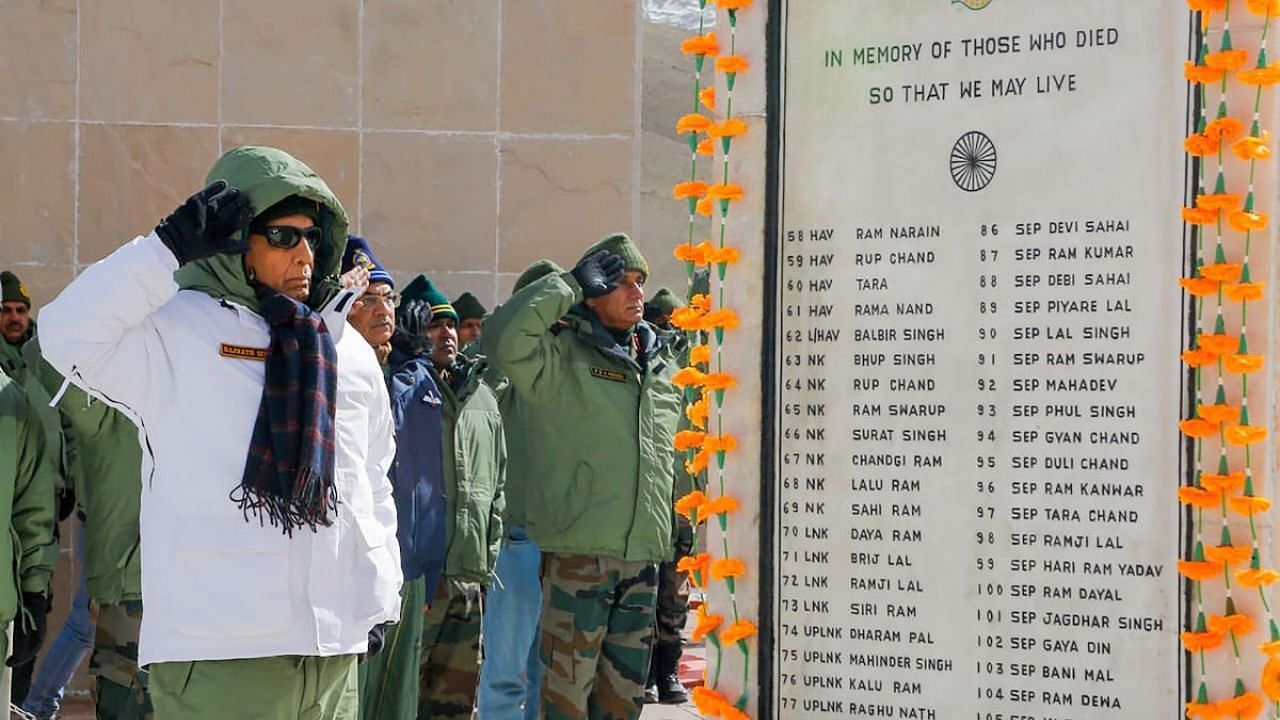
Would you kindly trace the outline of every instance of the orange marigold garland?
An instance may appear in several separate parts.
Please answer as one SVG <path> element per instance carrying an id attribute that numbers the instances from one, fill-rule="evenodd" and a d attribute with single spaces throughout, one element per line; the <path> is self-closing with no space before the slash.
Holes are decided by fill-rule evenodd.
<path id="1" fill-rule="evenodd" d="M 672 195 L 689 203 L 689 226 L 686 240 L 675 248 L 675 257 L 685 263 L 690 304 L 672 315 L 672 325 L 685 332 L 690 348 L 687 366 L 678 371 L 672 380 L 685 391 L 685 416 L 691 428 L 676 435 L 676 449 L 686 455 L 685 469 L 693 476 L 695 490 L 678 500 L 675 510 L 691 520 L 696 534 L 699 523 L 715 518 L 721 537 L 720 558 L 708 552 L 682 561 L 679 568 L 695 575 L 695 582 L 704 585 L 710 579 L 726 583 L 732 615 L 711 614 L 707 597 L 699 611 L 695 640 L 704 638 L 714 647 L 714 673 L 706 687 L 695 690 L 693 699 L 703 716 L 745 720 L 751 662 L 748 639 L 756 634 L 755 624 L 740 616 L 736 595 L 736 581 L 748 572 L 744 562 L 729 555 L 730 516 L 741 503 L 726 490 L 726 458 L 737 446 L 737 439 L 724 430 L 725 394 L 736 385 L 736 379 L 725 370 L 723 351 L 726 333 L 738 327 L 741 321 L 735 310 L 724 306 L 724 284 L 728 268 L 741 259 L 740 251 L 726 244 L 727 220 L 731 206 L 745 196 L 746 190 L 729 179 L 729 162 L 733 139 L 749 132 L 746 123 L 733 116 L 733 93 L 738 75 L 750 70 L 750 60 L 735 53 L 738 13 L 749 7 L 753 0 L 710 0 L 728 15 L 729 34 L 727 48 L 722 48 L 717 37 L 700 26 L 698 35 L 682 42 L 682 51 L 695 57 L 693 108 L 677 125 L 677 132 L 688 133 L 691 158 L 689 179 L 676 185 Z M 733 703 L 718 692 L 725 647 L 738 646 L 743 657 L 743 691 Z M 718 182 L 708 184 L 698 179 L 698 156 L 713 156 L 717 139 L 722 155 Z M 722 104 L 714 86 L 701 87 L 701 74 L 707 57 L 715 57 L 714 68 L 724 76 L 726 92 Z M 700 217 L 710 217 L 719 237 L 695 243 L 695 230 Z M 695 280 L 701 267 L 706 267 L 714 286 L 701 290 L 706 294 L 694 295 Z M 715 459 L 716 498 L 707 498 L 704 475 Z M 699 111 L 715 112 L 723 103 L 724 115 L 716 122 Z M 730 625 L 720 633 L 715 632 L 726 620 Z M 1213 68 L 1196 71 L 1201 75 L 1216 72 Z M 708 0 L 699 0 L 703 10 Z"/>
<path id="2" fill-rule="evenodd" d="M 1253 631 L 1254 619 L 1237 610 L 1232 587 L 1257 590 L 1266 614 L 1269 641 L 1262 646 L 1264 654 L 1280 653 L 1280 631 L 1264 589 L 1280 580 L 1280 572 L 1262 566 L 1262 551 L 1254 515 L 1268 511 L 1271 501 L 1255 495 L 1252 449 L 1267 439 L 1267 428 L 1250 424 L 1248 375 L 1263 368 L 1263 358 L 1248 351 L 1248 304 L 1264 299 L 1264 286 L 1251 280 L 1250 251 L 1254 232 L 1268 228 L 1269 217 L 1255 209 L 1255 163 L 1271 158 L 1270 135 L 1259 126 L 1262 89 L 1280 82 L 1280 68 L 1268 64 L 1266 46 L 1272 17 L 1280 8 L 1280 0 L 1245 0 L 1248 11 L 1266 17 L 1253 69 L 1245 69 L 1250 53 L 1233 47 L 1230 26 L 1231 4 L 1225 0 L 1186 0 L 1191 10 L 1198 13 L 1204 31 L 1221 13 L 1222 33 L 1218 51 L 1210 53 L 1207 40 L 1199 45 L 1196 61 L 1185 64 L 1184 75 L 1193 84 L 1202 112 L 1195 131 L 1183 143 L 1184 151 L 1199 159 L 1195 203 L 1182 209 L 1182 220 L 1193 226 L 1194 262 L 1192 276 L 1179 282 L 1191 298 L 1197 324 L 1194 346 L 1181 355 L 1193 375 L 1197 403 L 1195 415 L 1182 421 L 1181 430 L 1194 441 L 1196 464 L 1193 485 L 1179 489 L 1178 499 L 1192 511 L 1197 535 L 1191 557 L 1178 562 L 1178 572 L 1192 582 L 1197 609 L 1194 627 L 1181 634 L 1185 649 L 1199 657 L 1199 680 L 1195 701 L 1187 704 L 1186 715 L 1192 718 L 1252 718 L 1263 712 L 1264 696 L 1247 690 L 1241 672 L 1240 637 Z M 1205 655 L 1229 641 L 1237 670 L 1232 697 L 1211 702 L 1207 688 Z M 1228 77 L 1233 74 L 1239 83 L 1254 88 L 1253 115 L 1246 135 L 1244 123 L 1227 112 Z M 1244 197 L 1227 191 L 1223 163 L 1228 154 L 1249 163 L 1249 183 Z M 1261 675 L 1261 687 L 1280 718 L 1280 660 L 1271 659 Z M 1206 614 L 1203 583 L 1222 582 L 1225 590 L 1225 613 Z M 1251 543 L 1233 544 L 1228 512 L 1248 517 Z M 1229 261 L 1224 229 L 1243 235 L 1243 252 L 1238 262 Z M 1224 316 L 1226 301 L 1240 305 L 1239 335 L 1228 335 Z M 1206 511 L 1220 515 L 1220 536 L 1216 545 L 1205 542 Z M 1238 406 L 1227 403 L 1226 376 L 1238 376 L 1242 398 Z M 1208 470 L 1204 441 L 1214 437 L 1219 448 L 1216 471 Z M 1227 447 L 1243 447 L 1244 469 L 1231 472 Z M 1217 84 L 1218 99 L 1215 117 L 1208 119 L 1207 88 Z M 1205 177 L 1209 159 L 1217 162 L 1213 192 L 1206 192 Z M 1214 299 L 1213 331 L 1207 330 L 1207 299 Z M 1208 257 L 1207 234 L 1212 227 L 1215 237 L 1212 261 Z M 1206 381 L 1205 369 L 1213 370 L 1212 391 Z"/>

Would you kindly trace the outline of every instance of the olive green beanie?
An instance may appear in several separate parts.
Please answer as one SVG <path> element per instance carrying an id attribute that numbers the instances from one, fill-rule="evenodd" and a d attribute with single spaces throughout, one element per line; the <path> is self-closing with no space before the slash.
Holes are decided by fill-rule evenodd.
<path id="1" fill-rule="evenodd" d="M 549 274 L 561 274 L 566 271 L 553 261 L 548 259 L 541 259 L 530 265 L 517 279 L 512 292 L 517 292 L 534 282 Z"/>
<path id="2" fill-rule="evenodd" d="M 4 271 L 0 273 L 0 301 L 7 302 L 20 302 L 25 304 L 29 309 L 31 305 L 31 297 L 28 291 L 17 275 L 9 271 Z"/>
<path id="3" fill-rule="evenodd" d="M 587 248 L 581 259 L 584 259 L 602 250 L 607 250 L 619 256 L 624 262 L 626 271 L 639 272 L 647 278 L 649 274 L 649 265 L 635 244 L 625 233 L 615 233 L 609 235 Z"/>
<path id="4" fill-rule="evenodd" d="M 662 286 L 654 295 L 647 304 L 652 305 L 661 315 L 670 315 L 677 309 L 684 307 L 685 303 L 680 300 L 670 289 Z"/>

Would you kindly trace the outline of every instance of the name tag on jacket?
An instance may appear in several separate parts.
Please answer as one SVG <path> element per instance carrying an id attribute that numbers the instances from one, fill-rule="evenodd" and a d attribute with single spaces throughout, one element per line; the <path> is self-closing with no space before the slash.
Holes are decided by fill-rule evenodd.
<path id="1" fill-rule="evenodd" d="M 590 370 L 592 376 L 601 379 L 610 380 L 616 382 L 623 383 L 627 383 L 627 377 L 624 372 L 592 366 Z"/>
<path id="2" fill-rule="evenodd" d="M 262 361 L 265 361 L 268 352 L 268 348 L 262 348 L 234 345 L 226 343 L 220 343 L 220 355 L 227 358 Z"/>

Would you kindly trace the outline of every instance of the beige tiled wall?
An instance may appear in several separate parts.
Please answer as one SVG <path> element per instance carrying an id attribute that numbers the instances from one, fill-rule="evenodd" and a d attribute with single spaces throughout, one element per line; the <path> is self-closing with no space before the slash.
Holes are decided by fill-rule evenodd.
<path id="1" fill-rule="evenodd" d="M 196 188 L 219 153 L 241 144 L 276 144 L 300 157 L 324 177 L 348 209 L 354 230 L 368 236 L 397 278 L 428 271 L 451 295 L 472 290 L 489 304 L 500 299 L 528 263 L 545 256 L 570 265 L 584 247 L 606 232 L 620 229 L 637 235 L 655 267 L 655 282 L 681 279 L 669 253 L 683 223 L 668 193 L 682 157 L 664 114 L 661 129 L 642 122 L 642 78 L 649 69 L 678 62 L 678 33 L 663 28 L 658 61 L 637 0 L 61 0 L 0 1 L 0 206 L 0 266 L 14 269 L 28 282 L 39 305 L 50 300 L 75 273 L 151 226 Z"/>
<path id="2" fill-rule="evenodd" d="M 684 31 L 645 22 L 638 0 L 36 0 L 0 0 L 0 268 L 19 272 L 39 306 L 50 300 L 81 270 L 154 224 L 199 185 L 219 153 L 242 144 L 273 144 L 299 156 L 325 178 L 393 273 L 402 280 L 427 271 L 453 296 L 469 289 L 489 304 L 504 298 L 525 265 L 543 256 L 569 266 L 599 235 L 621 229 L 636 236 L 654 268 L 651 283 L 683 287 L 683 272 L 669 253 L 688 227 L 682 204 L 672 201 L 669 187 L 686 173 L 687 149 L 671 133 L 676 117 L 690 110 L 688 62 L 677 50 Z M 67 533 L 55 580 L 55 628 L 59 628 L 74 586 Z M 78 677 L 71 690 L 83 692 L 86 679 Z"/>

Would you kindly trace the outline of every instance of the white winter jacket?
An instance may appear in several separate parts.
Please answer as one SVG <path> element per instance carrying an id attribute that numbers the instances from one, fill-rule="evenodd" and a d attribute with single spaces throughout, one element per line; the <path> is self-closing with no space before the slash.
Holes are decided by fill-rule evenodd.
<path id="1" fill-rule="evenodd" d="M 368 631 L 376 624 L 399 619 L 401 577 L 396 518 L 387 472 L 394 455 L 393 428 L 383 375 L 372 349 L 356 332 L 342 333 L 353 292 L 345 291 L 322 313 L 337 346 L 336 481 L 339 502 L 332 526 L 294 532 L 293 538 L 245 513 L 229 497 L 241 480 L 263 390 L 265 363 L 242 350 L 269 347 L 268 324 L 255 312 L 197 291 L 179 291 L 173 279 L 176 259 L 154 234 L 130 242 L 81 274 L 40 315 L 41 344 L 47 360 L 74 383 L 122 409 L 138 423 L 142 445 L 141 551 L 144 612 L 139 650 L 139 663 L 296 655 L 329 656 L 366 651 Z"/>

